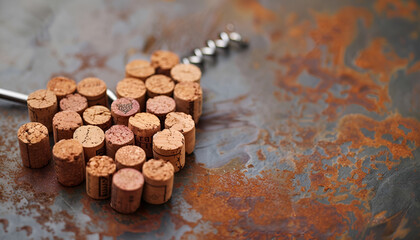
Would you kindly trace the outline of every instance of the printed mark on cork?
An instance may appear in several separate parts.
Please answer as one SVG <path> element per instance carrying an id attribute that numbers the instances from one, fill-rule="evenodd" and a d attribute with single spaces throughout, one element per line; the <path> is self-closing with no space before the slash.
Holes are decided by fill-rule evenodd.
<path id="1" fill-rule="evenodd" d="M 108 195 L 108 178 L 106 177 L 99 177 L 99 189 L 98 187 L 99 193 L 98 192 L 99 196 L 100 197 L 107 197 Z"/>
<path id="2" fill-rule="evenodd" d="M 127 103 L 125 104 L 117 104 L 117 106 L 118 110 L 122 111 L 125 115 L 126 114 L 131 110 L 133 109 L 133 104 L 131 103 Z"/>

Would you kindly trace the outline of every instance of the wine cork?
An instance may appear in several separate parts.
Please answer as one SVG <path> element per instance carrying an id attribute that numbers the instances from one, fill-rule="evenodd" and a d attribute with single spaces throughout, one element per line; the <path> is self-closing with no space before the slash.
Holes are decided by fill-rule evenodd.
<path id="1" fill-rule="evenodd" d="M 123 80 L 119 81 L 116 87 L 116 93 L 118 98 L 130 98 L 134 99 L 139 103 L 140 107 L 140 111 L 144 111 L 145 107 L 146 92 L 146 88 L 144 82 L 138 79 L 132 78 L 124 78 Z"/>
<path id="2" fill-rule="evenodd" d="M 171 76 L 174 81 L 178 83 L 181 82 L 195 82 L 200 83 L 201 78 L 202 74 L 200 68 L 192 64 L 178 64 L 172 68 L 171 71 Z"/>
<path id="3" fill-rule="evenodd" d="M 203 99 L 202 94 L 202 90 L 199 84 L 194 82 L 195 83 L 189 82 L 182 82 L 184 83 L 179 83 L 175 86 L 174 93 L 174 97 L 176 104 L 176 111 L 186 113 L 191 115 L 195 123 L 197 124 L 202 113 L 202 103 Z"/>
<path id="4" fill-rule="evenodd" d="M 112 177 L 116 170 L 116 166 L 111 157 L 105 156 L 96 156 L 91 158 L 88 162 L 86 166 L 86 189 L 88 196 L 94 199 L 105 199 L 109 198 L 111 193 Z"/>
<path id="5" fill-rule="evenodd" d="M 60 107 L 61 110 L 64 111 L 68 110 L 77 112 L 81 117 L 83 113 L 88 107 L 88 102 L 86 98 L 81 95 L 76 93 L 77 94 L 70 94 L 61 99 L 59 103 Z"/>
<path id="6" fill-rule="evenodd" d="M 144 81 L 155 73 L 155 70 L 148 61 L 142 60 L 133 60 L 126 65 L 125 69 L 125 73 L 127 78 L 136 78 L 141 80 Z"/>
<path id="7" fill-rule="evenodd" d="M 132 115 L 133 117 L 136 113 L 140 112 L 140 108 L 139 103 L 135 100 L 131 98 L 120 98 L 116 100 L 111 104 L 111 113 L 113 120 L 114 124 L 116 124 L 128 126 L 128 120 Z"/>
<path id="8" fill-rule="evenodd" d="M 160 121 L 155 115 L 148 113 L 137 113 L 134 117 L 130 117 L 128 126 L 133 132 L 135 136 L 135 141 L 136 145 L 140 147 L 144 150 L 146 154 L 146 158 L 150 158 L 153 156 L 152 141 L 153 135 L 161 130 Z"/>
<path id="9" fill-rule="evenodd" d="M 126 126 L 122 125 L 114 125 L 105 132 L 106 153 L 110 157 L 114 159 L 115 158 L 115 154 L 119 148 L 120 148 L 127 145 L 134 145 L 135 141 L 133 132 Z"/>
<path id="10" fill-rule="evenodd" d="M 151 56 L 151 65 L 156 69 L 156 73 L 160 74 L 164 74 L 168 76 L 170 76 L 170 72 L 173 67 L 179 63 L 179 59 L 178 55 L 174 53 L 169 51 L 157 50 Z"/>
<path id="11" fill-rule="evenodd" d="M 31 122 L 38 122 L 46 126 L 49 132 L 52 132 L 52 121 L 53 117 L 58 110 L 57 99 L 55 95 L 52 91 L 42 89 L 34 92 L 29 95 L 27 100 L 27 104 L 29 113 L 29 117 Z"/>
<path id="12" fill-rule="evenodd" d="M 88 106 L 100 105 L 104 106 L 108 106 L 108 101 L 106 93 L 107 87 L 105 83 L 105 82 L 98 78 L 90 77 L 91 78 L 86 78 L 81 81 L 77 84 L 77 90 L 79 94 L 85 97 L 88 101 Z"/>
<path id="13" fill-rule="evenodd" d="M 19 145 L 22 162 L 25 167 L 32 168 L 40 168 L 46 166 L 51 158 L 51 152 L 50 147 L 48 130 L 43 124 L 36 122 L 30 122 L 21 126 L 18 130 L 17 136 L 18 136 Z"/>
<path id="14" fill-rule="evenodd" d="M 77 140 L 82 144 L 84 151 L 85 162 L 86 161 L 87 161 L 91 158 L 98 155 L 105 155 L 105 144 L 104 140 L 105 138 L 104 133 L 102 129 L 96 126 L 89 125 L 87 126 L 82 126 L 77 129 L 74 133 L 73 138 Z"/>
<path id="15" fill-rule="evenodd" d="M 185 150 L 187 154 L 191 154 L 194 151 L 196 138 L 196 131 L 194 122 L 191 116 L 191 115 L 183 113 L 184 112 L 172 112 L 168 114 L 167 115 L 165 121 L 165 128 L 170 129 L 176 130 L 180 132 L 184 135 L 185 141 Z"/>
<path id="16" fill-rule="evenodd" d="M 145 151 L 141 148 L 137 146 L 133 145 L 127 145 L 129 146 L 120 147 L 122 148 L 118 149 L 115 155 L 115 160 L 117 167 L 117 169 L 128 168 L 133 168 L 139 171 L 142 171 L 142 167 L 144 163 L 146 160 L 146 156 Z"/>
<path id="17" fill-rule="evenodd" d="M 56 143 L 62 139 L 72 139 L 73 137 L 74 131 L 79 127 L 83 125 L 83 123 L 82 119 L 78 113 L 73 111 L 69 111 L 67 110 L 65 111 L 59 112 L 54 115 L 52 125 L 53 123 L 53 130 L 54 142 Z"/>
<path id="18" fill-rule="evenodd" d="M 137 170 L 130 168 L 124 168 L 115 173 L 112 180 L 111 207 L 118 212 L 125 214 L 133 213 L 138 209 L 140 205 L 144 182 L 144 178 L 142 174 Z"/>
<path id="19" fill-rule="evenodd" d="M 145 180 L 143 194 L 143 200 L 148 203 L 153 204 L 162 204 L 168 201 L 171 197 L 173 188 L 174 178 L 174 169 L 172 164 L 163 160 L 158 160 L 152 159 L 143 164 L 143 175 Z"/>
<path id="20" fill-rule="evenodd" d="M 83 113 L 83 119 L 86 125 L 92 125 L 100 127 L 103 131 L 105 131 L 110 128 L 112 124 L 111 111 L 107 108 L 103 106 L 97 105 L 87 108 Z"/>
<path id="21" fill-rule="evenodd" d="M 150 98 L 160 95 L 165 95 L 171 97 L 172 97 L 175 84 L 170 78 L 164 75 L 158 74 L 160 75 L 154 75 L 148 78 L 145 83 L 146 88 L 147 92 L 147 96 Z"/>
<path id="22" fill-rule="evenodd" d="M 174 112 L 176 108 L 175 100 L 171 97 L 165 96 L 161 95 L 163 96 L 157 96 L 153 98 L 148 99 L 146 103 L 146 111 L 153 114 L 157 116 L 161 122 L 161 127 L 163 128 L 164 126 L 166 115 L 171 112 Z"/>
<path id="23" fill-rule="evenodd" d="M 59 77 L 55 77 L 50 80 L 47 84 L 47 89 L 51 91 L 56 95 L 58 103 L 62 99 L 67 95 L 72 94 L 76 91 L 76 82 L 72 79 L 66 77 L 60 76 Z"/>
<path id="24" fill-rule="evenodd" d="M 55 169 L 57 177 L 58 182 L 65 186 L 76 186 L 80 184 L 84 181 L 85 177 L 85 162 L 82 144 L 78 141 L 74 139 L 63 139 L 56 143 L 53 148 L 52 152 L 55 165 Z"/>
<path id="25" fill-rule="evenodd" d="M 183 135 L 178 131 L 170 129 L 165 129 L 160 132 L 156 133 L 153 137 L 153 155 L 154 159 L 162 159 L 171 163 L 174 167 L 174 171 L 177 172 L 183 168 L 185 164 L 185 140 Z"/>

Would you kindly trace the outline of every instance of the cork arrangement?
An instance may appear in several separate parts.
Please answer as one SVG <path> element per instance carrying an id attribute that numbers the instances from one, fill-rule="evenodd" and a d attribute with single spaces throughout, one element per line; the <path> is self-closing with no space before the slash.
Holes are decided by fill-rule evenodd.
<path id="1" fill-rule="evenodd" d="M 94 77 L 84 78 L 79 82 L 67 77 L 59 76 L 52 78 L 44 89 L 35 91 L 28 96 L 27 104 L 30 122 L 23 125 L 16 131 L 23 166 L 29 168 L 42 168 L 52 162 L 58 182 L 65 187 L 74 187 L 86 182 L 86 195 L 96 200 L 107 200 L 115 211 L 124 214 L 133 213 L 142 206 L 141 201 L 151 204 L 163 204 L 171 199 L 175 175 L 184 168 L 186 154 L 192 154 L 195 148 L 196 136 L 196 126 L 202 113 L 203 92 L 200 85 L 201 77 L 201 69 L 192 64 L 180 64 L 178 55 L 169 51 L 157 50 L 151 56 L 150 61 L 136 59 L 127 63 L 124 70 L 124 78 L 116 84 L 116 100 L 109 105 L 107 95 L 107 86 L 104 80 Z"/>

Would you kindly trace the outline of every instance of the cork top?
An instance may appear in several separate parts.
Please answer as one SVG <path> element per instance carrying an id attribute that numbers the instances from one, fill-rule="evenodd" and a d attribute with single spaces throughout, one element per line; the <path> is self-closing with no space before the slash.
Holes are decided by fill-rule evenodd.
<path id="1" fill-rule="evenodd" d="M 86 98 L 81 95 L 76 93 L 77 94 L 70 94 L 60 100 L 60 109 L 63 110 L 71 110 L 77 112 L 82 111 L 82 110 L 87 108 L 88 107 L 88 103 Z"/>
<path id="2" fill-rule="evenodd" d="M 173 91 L 175 84 L 170 78 L 164 75 L 159 74 L 149 77 L 145 82 L 145 84 L 146 88 L 154 93 L 163 95 L 165 94 L 169 94 Z"/>
<path id="3" fill-rule="evenodd" d="M 159 149 L 164 150 L 172 150 L 182 148 L 185 142 L 183 134 L 178 131 L 171 129 L 165 129 L 153 135 L 153 146 Z"/>
<path id="4" fill-rule="evenodd" d="M 172 112 L 166 115 L 165 124 L 165 128 L 176 130 L 182 132 L 180 133 L 185 133 L 191 131 L 195 126 L 194 120 L 193 120 L 191 115 L 181 112 Z"/>
<path id="5" fill-rule="evenodd" d="M 83 122 L 81 117 L 80 116 L 77 112 L 73 111 L 66 110 L 66 111 L 59 112 L 54 115 L 52 122 L 54 128 L 65 130 L 75 129 L 83 125 Z"/>
<path id="6" fill-rule="evenodd" d="M 202 89 L 198 83 L 194 82 L 181 82 L 183 83 L 178 83 L 175 87 L 174 91 L 174 95 L 178 98 L 188 101 L 193 101 L 200 98 L 202 95 Z"/>
<path id="7" fill-rule="evenodd" d="M 174 174 L 174 168 L 172 164 L 163 160 L 159 160 L 151 159 L 150 160 L 144 163 L 142 171 L 144 176 L 150 179 L 157 181 L 166 181 L 170 179 Z"/>
<path id="8" fill-rule="evenodd" d="M 168 51 L 160 50 L 156 50 L 151 56 L 151 65 L 156 69 L 158 68 L 162 70 L 168 70 L 172 68 L 177 64 L 179 63 L 179 59 L 178 55 L 172 52 Z"/>
<path id="9" fill-rule="evenodd" d="M 139 103 L 135 100 L 131 98 L 120 98 L 116 100 L 111 104 L 111 108 L 112 112 L 118 115 L 123 116 L 131 116 L 136 113 L 139 112 L 140 108 L 140 107 Z"/>
<path id="10" fill-rule="evenodd" d="M 121 97 L 137 99 L 140 98 L 145 95 L 146 91 L 146 88 L 144 82 L 138 79 L 132 78 L 124 78 L 123 80 L 119 81 L 116 87 L 117 94 L 121 96 Z"/>
<path id="11" fill-rule="evenodd" d="M 105 137 L 102 129 L 96 126 L 88 125 L 84 126 L 82 126 L 76 129 L 76 130 L 73 135 L 73 138 L 79 141 L 83 146 L 84 147 L 95 147 L 99 145 L 103 142 Z"/>
<path id="12" fill-rule="evenodd" d="M 164 95 L 160 95 L 153 98 L 148 99 L 146 103 L 146 108 L 147 112 L 153 113 L 156 114 L 167 114 L 167 113 L 175 111 L 176 105 L 175 100 L 172 98 Z"/>
<path id="13" fill-rule="evenodd" d="M 86 168 L 86 172 L 94 176 L 101 176 L 105 177 L 110 175 L 114 173 L 116 170 L 116 165 L 113 160 L 113 159 L 107 156 L 93 156 L 88 162 Z"/>
<path id="14" fill-rule="evenodd" d="M 121 145 L 126 144 L 134 139 L 134 135 L 132 131 L 126 126 L 122 125 L 113 125 L 112 127 L 108 129 L 105 133 L 105 138 L 107 142 L 112 144 Z"/>
<path id="15" fill-rule="evenodd" d="M 84 96 L 89 97 L 96 97 L 101 95 L 105 93 L 107 88 L 105 82 L 98 78 L 90 77 L 84 79 L 78 83 L 77 87 L 77 91 Z"/>
<path id="16" fill-rule="evenodd" d="M 48 130 L 43 124 L 36 122 L 30 122 L 23 125 L 18 129 L 18 134 L 17 132 L 18 139 L 24 143 L 29 144 L 35 144 L 41 141 L 46 138 L 48 138 Z"/>
<path id="17" fill-rule="evenodd" d="M 130 191 L 136 190 L 142 187 L 144 183 L 144 178 L 143 176 L 138 170 L 130 168 L 124 168 L 119 170 L 119 171 L 115 173 L 112 180 L 114 185 L 123 190 Z"/>
<path id="18" fill-rule="evenodd" d="M 144 79 L 154 74 L 155 72 L 155 70 L 149 62 L 144 60 L 133 60 L 127 64 L 125 68 L 126 74 L 128 76 Z"/>
<path id="19" fill-rule="evenodd" d="M 56 96 L 61 97 L 63 97 L 76 91 L 76 82 L 73 80 L 69 78 L 61 76 L 57 77 L 55 77 L 50 80 L 47 84 L 47 89 L 54 92 Z"/>
<path id="20" fill-rule="evenodd" d="M 83 148 L 82 144 L 78 141 L 74 139 L 65 139 L 61 140 L 55 144 L 52 151 L 54 156 L 58 157 L 61 160 L 72 162 L 75 160 L 75 156 L 78 156 L 83 153 Z"/>
<path id="21" fill-rule="evenodd" d="M 153 114 L 149 113 L 145 113 L 141 112 L 143 113 L 138 113 L 135 115 L 129 118 L 129 126 L 131 126 L 134 128 L 129 128 L 134 132 L 137 130 L 160 130 L 161 126 L 160 125 L 160 120 Z"/>
<path id="22" fill-rule="evenodd" d="M 202 74 L 200 68 L 192 64 L 178 64 L 172 68 L 171 71 L 171 76 L 175 81 L 180 82 L 199 82 Z"/>
<path id="23" fill-rule="evenodd" d="M 115 157 L 115 160 L 121 163 L 126 166 L 135 166 L 139 164 L 140 164 L 146 160 L 146 156 L 145 151 L 141 148 L 137 146 L 133 145 L 129 145 L 121 148 L 117 150 Z"/>
<path id="24" fill-rule="evenodd" d="M 57 98 L 53 91 L 42 89 L 41 89 L 29 94 L 27 101 L 28 107 L 29 107 L 33 109 L 41 109 L 50 107 L 57 103 Z"/>
<path id="25" fill-rule="evenodd" d="M 86 109 L 83 113 L 83 118 L 87 124 L 96 125 L 104 124 L 104 123 L 108 122 L 111 118 L 111 113 L 109 109 L 103 106 L 99 105 L 95 105 Z"/>

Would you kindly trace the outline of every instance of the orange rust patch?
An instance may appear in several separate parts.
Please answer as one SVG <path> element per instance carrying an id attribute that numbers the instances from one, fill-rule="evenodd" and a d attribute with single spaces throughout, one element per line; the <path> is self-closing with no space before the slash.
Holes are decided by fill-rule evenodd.
<path id="1" fill-rule="evenodd" d="M 266 156 L 265 155 L 260 148 L 257 152 L 258 159 L 261 161 L 262 161 L 266 160 Z"/>
<path id="2" fill-rule="evenodd" d="M 417 72 L 419 72 L 420 70 L 420 61 L 417 61 L 417 62 L 412 65 L 412 66 L 408 68 L 406 72 L 407 74 L 411 74 Z"/>
<path id="3" fill-rule="evenodd" d="M 417 19 L 420 13 L 419 9 L 419 5 L 413 0 L 400 1 L 390 0 L 377 0 L 374 6 L 375 10 L 379 13 L 384 14 L 389 18 L 402 18 L 413 21 Z"/>
<path id="4" fill-rule="evenodd" d="M 263 23 L 273 21 L 276 19 L 276 15 L 272 10 L 268 9 L 262 5 L 256 0 L 239 0 L 241 1 L 236 1 L 236 5 L 241 9 L 246 11 L 250 11 L 253 13 L 255 26 L 258 26 Z"/>

